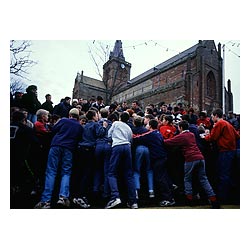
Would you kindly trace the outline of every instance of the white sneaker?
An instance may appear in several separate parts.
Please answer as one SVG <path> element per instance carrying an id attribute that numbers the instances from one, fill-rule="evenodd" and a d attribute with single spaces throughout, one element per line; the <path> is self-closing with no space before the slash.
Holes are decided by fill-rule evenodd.
<path id="1" fill-rule="evenodd" d="M 170 200 L 172 201 L 164 200 L 160 202 L 160 206 L 163 207 L 173 206 L 175 204 L 175 200 L 174 199 Z"/>
<path id="2" fill-rule="evenodd" d="M 88 208 L 90 207 L 90 203 L 89 205 L 87 198 L 86 200 L 86 197 L 81 197 L 83 198 L 75 198 L 73 199 L 73 203 L 75 204 L 79 207 L 84 208 Z"/>
<path id="3" fill-rule="evenodd" d="M 120 204 L 121 204 L 121 202 L 120 198 L 115 198 L 117 199 L 114 199 L 108 202 L 105 208 L 106 209 L 112 208 Z"/>
<path id="4" fill-rule="evenodd" d="M 155 196 L 154 192 L 155 191 L 151 190 L 149 192 L 149 198 L 154 198 Z"/>
<path id="5" fill-rule="evenodd" d="M 138 204 L 137 203 L 133 203 L 131 206 L 128 202 L 127 205 L 127 207 L 133 209 L 138 209 Z"/>
<path id="6" fill-rule="evenodd" d="M 57 204 L 63 207 L 70 207 L 70 202 L 68 198 L 60 197 L 58 201 L 57 200 Z"/>

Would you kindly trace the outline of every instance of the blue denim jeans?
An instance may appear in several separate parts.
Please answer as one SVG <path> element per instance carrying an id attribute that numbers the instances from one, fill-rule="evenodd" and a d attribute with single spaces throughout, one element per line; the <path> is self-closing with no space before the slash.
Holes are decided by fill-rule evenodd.
<path id="1" fill-rule="evenodd" d="M 153 183 L 153 171 L 150 164 L 150 155 L 149 151 L 147 147 L 142 145 L 138 145 L 140 146 L 137 146 L 135 151 L 134 168 L 134 175 L 135 185 L 136 189 L 140 189 L 140 175 L 141 167 L 144 166 L 146 170 L 147 176 L 148 186 L 148 190 L 154 190 Z"/>
<path id="2" fill-rule="evenodd" d="M 28 113 L 27 119 L 29 120 L 33 123 L 35 123 L 37 121 L 37 117 L 36 114 L 34 114 Z"/>
<path id="3" fill-rule="evenodd" d="M 108 180 L 108 172 L 110 161 L 111 151 L 112 149 L 110 144 L 106 142 L 96 143 L 95 154 L 96 163 L 94 171 L 93 190 L 95 192 L 100 192 L 100 188 L 103 184 L 103 197 L 107 198 L 108 197 L 110 196 L 110 190 Z"/>
<path id="4" fill-rule="evenodd" d="M 121 167 L 126 181 L 128 192 L 128 200 L 130 204 L 136 203 L 136 192 L 135 188 L 133 172 L 132 165 L 132 159 L 131 146 L 128 144 L 124 145 L 119 145 L 112 147 L 112 151 L 111 155 L 109 168 L 108 173 L 108 178 L 111 191 L 111 199 L 120 198 L 120 194 L 119 193 L 117 180 L 118 168 Z"/>
<path id="5" fill-rule="evenodd" d="M 197 161 L 189 162 L 185 162 L 184 167 L 184 180 L 185 194 L 187 195 L 191 195 L 193 194 L 192 187 L 192 180 L 193 172 L 196 171 L 197 171 L 198 177 L 198 179 L 201 185 L 208 197 L 215 196 L 215 194 L 207 178 L 205 170 L 205 160 L 195 160 Z"/>
<path id="6" fill-rule="evenodd" d="M 72 153 L 70 150 L 63 147 L 58 146 L 55 146 L 51 147 L 49 152 L 46 173 L 45 182 L 45 186 L 44 190 L 42 194 L 41 201 L 45 202 L 46 201 L 50 201 L 52 197 L 53 190 L 59 164 L 61 164 L 61 183 L 60 187 L 59 196 L 65 197 L 69 198 L 69 190 L 70 180 L 72 168 Z"/>
<path id="7" fill-rule="evenodd" d="M 217 194 L 220 201 L 220 202 L 225 203 L 229 201 L 230 199 L 230 189 L 232 185 L 232 176 L 233 160 L 235 159 L 237 151 L 233 151 L 227 151 L 219 152 L 218 158 L 217 161 L 217 175 L 218 179 L 217 186 Z"/>

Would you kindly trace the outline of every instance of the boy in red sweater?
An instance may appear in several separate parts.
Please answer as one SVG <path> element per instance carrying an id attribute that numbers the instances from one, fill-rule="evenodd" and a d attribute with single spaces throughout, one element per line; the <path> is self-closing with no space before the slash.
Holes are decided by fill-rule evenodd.
<path id="1" fill-rule="evenodd" d="M 173 120 L 172 116 L 168 115 L 162 115 L 161 120 L 161 126 L 159 126 L 159 130 L 162 135 L 164 139 L 169 139 L 173 137 L 174 137 L 175 133 L 176 133 L 176 129 L 174 125 L 173 124 Z"/>
<path id="2" fill-rule="evenodd" d="M 207 131 L 207 135 L 203 138 L 207 141 L 216 141 L 219 153 L 218 152 L 217 167 L 217 180 L 218 178 L 217 187 L 217 194 L 221 204 L 222 203 L 225 204 L 230 203 L 230 190 L 232 183 L 232 178 L 233 162 L 236 156 L 236 149 L 237 141 L 240 137 L 238 133 L 235 129 L 230 123 L 223 119 L 223 111 L 220 109 L 216 109 L 212 114 L 212 118 L 214 125 L 210 134 L 208 129 Z"/>
<path id="3" fill-rule="evenodd" d="M 164 140 L 165 145 L 170 146 L 180 146 L 182 150 L 185 159 L 184 168 L 184 184 L 187 201 L 191 204 L 193 196 L 192 187 L 192 176 L 194 171 L 197 170 L 199 180 L 202 187 L 205 191 L 212 205 L 212 208 L 219 208 L 219 204 L 216 200 L 215 194 L 207 178 L 205 171 L 205 162 L 204 158 L 199 149 L 196 142 L 194 134 L 188 130 L 189 125 L 187 121 L 183 120 L 184 121 L 180 121 L 178 127 L 180 132 L 181 133 L 170 139 Z"/>

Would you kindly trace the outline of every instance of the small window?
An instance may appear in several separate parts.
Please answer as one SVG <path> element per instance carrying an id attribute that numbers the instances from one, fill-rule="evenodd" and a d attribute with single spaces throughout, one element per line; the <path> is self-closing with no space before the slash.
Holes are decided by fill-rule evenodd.
<path id="1" fill-rule="evenodd" d="M 216 83 L 214 75 L 212 71 L 210 71 L 207 76 L 206 81 L 207 89 L 206 87 L 207 91 L 207 96 L 212 97 L 214 97 L 216 92 Z"/>

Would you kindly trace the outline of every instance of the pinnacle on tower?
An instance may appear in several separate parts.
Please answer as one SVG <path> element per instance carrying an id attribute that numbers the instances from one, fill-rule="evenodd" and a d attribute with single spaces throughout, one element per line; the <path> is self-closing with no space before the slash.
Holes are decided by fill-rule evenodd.
<path id="1" fill-rule="evenodd" d="M 124 58 L 122 44 L 121 40 L 116 40 L 114 48 L 112 52 L 110 52 L 110 54 L 109 59 L 113 58 L 117 58 L 121 59 L 125 61 L 125 56 Z"/>

